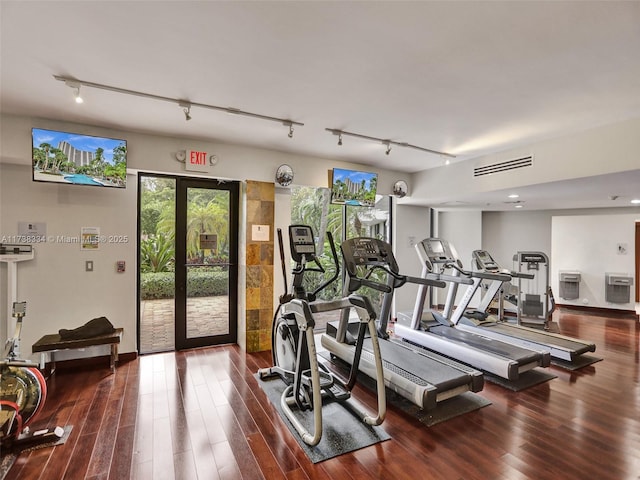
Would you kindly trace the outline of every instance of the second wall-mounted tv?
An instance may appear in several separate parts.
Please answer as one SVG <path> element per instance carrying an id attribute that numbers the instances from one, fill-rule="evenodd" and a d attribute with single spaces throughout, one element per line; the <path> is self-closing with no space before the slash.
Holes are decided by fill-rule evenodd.
<path id="1" fill-rule="evenodd" d="M 122 188 L 126 188 L 127 144 L 125 140 L 66 132 L 32 128 L 32 177 L 35 182 L 53 182 L 67 184 Z"/>
<path id="2" fill-rule="evenodd" d="M 375 173 L 351 170 L 347 169 L 334 168 L 332 173 L 331 184 L 331 203 L 336 204 L 343 204 L 355 206 L 364 206 L 371 207 L 375 205 L 378 175 Z"/>

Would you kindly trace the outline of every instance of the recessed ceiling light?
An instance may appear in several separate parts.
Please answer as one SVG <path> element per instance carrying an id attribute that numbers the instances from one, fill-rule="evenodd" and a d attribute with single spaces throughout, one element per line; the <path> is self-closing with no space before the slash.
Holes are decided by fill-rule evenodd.
<path id="1" fill-rule="evenodd" d="M 635 199 L 631 200 L 631 203 L 634 204 L 640 204 L 640 199 Z"/>
<path id="2" fill-rule="evenodd" d="M 523 205 L 519 204 L 514 206 L 516 207 L 514 208 L 523 208 Z"/>
<path id="3" fill-rule="evenodd" d="M 519 195 L 517 194 L 512 194 L 508 195 L 508 198 L 513 198 L 511 199 L 519 198 Z"/>

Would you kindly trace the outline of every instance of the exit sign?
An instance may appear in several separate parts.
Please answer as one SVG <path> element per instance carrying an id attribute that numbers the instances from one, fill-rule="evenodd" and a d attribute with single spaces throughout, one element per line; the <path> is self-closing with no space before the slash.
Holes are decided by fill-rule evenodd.
<path id="1" fill-rule="evenodd" d="M 191 150 L 186 151 L 185 165 L 185 169 L 192 171 L 209 172 L 209 162 L 207 152 Z"/>

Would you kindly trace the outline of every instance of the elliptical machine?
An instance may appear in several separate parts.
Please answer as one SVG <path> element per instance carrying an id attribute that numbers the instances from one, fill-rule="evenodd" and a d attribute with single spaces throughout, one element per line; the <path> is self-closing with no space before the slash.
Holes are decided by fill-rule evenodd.
<path id="1" fill-rule="evenodd" d="M 317 301 L 315 296 L 339 277 L 339 261 L 331 233 L 327 232 L 336 272 L 312 292 L 308 292 L 303 284 L 305 272 L 326 272 L 316 257 L 314 236 L 311 227 L 306 225 L 291 225 L 288 230 L 291 255 L 296 264 L 292 271 L 292 292 L 287 291 L 285 260 L 282 231 L 278 228 L 278 236 L 282 268 L 285 281 L 285 292 L 280 298 L 280 303 L 275 313 L 272 331 L 272 354 L 274 366 L 258 370 L 261 379 L 278 375 L 287 385 L 280 399 L 281 408 L 304 442 L 311 446 L 318 445 L 322 436 L 322 409 L 323 397 L 341 402 L 368 425 L 381 425 L 386 414 L 386 401 L 383 368 L 375 325 L 375 310 L 367 297 L 353 294 L 337 300 Z M 345 310 L 355 308 L 359 318 L 359 324 L 354 359 L 347 382 L 343 381 L 318 362 L 314 334 L 314 313 Z M 363 341 L 367 330 L 373 343 L 372 351 L 376 367 L 377 399 L 377 412 L 374 417 L 352 399 L 350 394 L 356 383 Z M 294 407 L 301 411 L 312 410 L 314 414 L 313 433 L 306 429 L 294 412 Z"/>
<path id="2" fill-rule="evenodd" d="M 36 363 L 17 358 L 15 351 L 20 338 L 23 318 L 26 314 L 26 302 L 13 302 L 12 315 L 16 320 L 15 335 L 7 341 L 0 363 L 0 444 L 3 448 L 19 450 L 40 444 L 58 441 L 64 434 L 64 428 L 58 427 L 31 432 L 28 427 L 41 410 L 45 403 L 47 392 L 46 380 L 39 370 Z"/>

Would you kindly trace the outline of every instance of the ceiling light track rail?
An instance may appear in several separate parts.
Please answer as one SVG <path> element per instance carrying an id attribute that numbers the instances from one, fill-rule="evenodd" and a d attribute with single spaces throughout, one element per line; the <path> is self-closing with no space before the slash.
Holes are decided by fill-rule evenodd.
<path id="1" fill-rule="evenodd" d="M 385 145 L 387 148 L 385 153 L 388 155 L 391 150 L 391 146 L 396 146 L 414 149 L 417 150 L 433 154 L 451 158 L 455 158 L 456 156 L 452 154 L 422 147 L 404 142 L 399 142 L 388 139 L 385 139 L 337 129 L 325 128 L 325 130 L 339 137 L 338 145 L 342 145 L 342 136 L 349 136 L 362 139 L 376 142 Z"/>
<path id="2" fill-rule="evenodd" d="M 251 112 L 232 107 L 225 107 L 207 104 L 169 97 L 116 87 L 78 79 L 56 75 L 53 75 L 55 79 L 63 82 L 67 85 L 73 88 L 78 88 L 82 86 L 128 95 L 160 101 L 174 103 L 184 109 L 186 120 L 190 120 L 191 107 L 196 107 L 220 111 L 236 115 L 240 115 L 267 121 L 277 122 L 289 127 L 289 136 L 293 136 L 293 126 L 304 126 L 304 123 L 292 120 L 266 115 Z"/>

